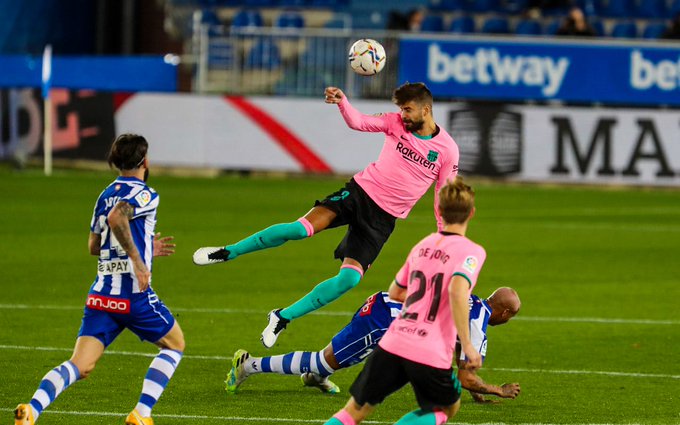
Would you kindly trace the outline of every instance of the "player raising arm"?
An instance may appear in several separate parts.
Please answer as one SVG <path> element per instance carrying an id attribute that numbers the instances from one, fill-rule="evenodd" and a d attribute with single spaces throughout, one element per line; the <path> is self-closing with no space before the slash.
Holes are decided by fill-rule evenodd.
<path id="1" fill-rule="evenodd" d="M 394 320 L 351 387 L 350 392 L 352 396 L 343 409 L 335 414 L 325 425 L 354 425 L 361 422 L 388 396 L 409 383 L 413 387 L 420 409 L 407 414 L 398 421 L 398 425 L 432 424 L 441 425 L 456 413 L 460 405 L 461 386 L 453 372 L 452 365 L 457 335 L 467 360 L 465 367 L 473 371 L 481 366 L 481 357 L 472 344 L 469 335 L 469 295 L 476 282 L 486 256 L 484 248 L 465 237 L 468 224 L 474 213 L 474 192 L 460 177 L 443 187 L 440 192 L 440 211 L 444 221 L 443 229 L 426 237 L 411 250 L 405 263 L 397 275 L 396 284 L 407 289 L 407 296 L 400 316 Z"/>
<path id="2" fill-rule="evenodd" d="M 337 105 L 344 120 L 350 128 L 365 132 L 383 132 L 385 139 L 379 158 L 354 176 L 344 187 L 320 201 L 304 216 L 293 222 L 273 225 L 238 242 L 221 247 L 203 247 L 194 252 L 193 261 L 199 265 L 208 265 L 235 259 L 239 256 L 256 251 L 279 246 L 290 240 L 304 239 L 329 228 L 348 226 L 347 232 L 335 251 L 335 258 L 343 261 L 338 274 L 318 284 L 305 296 L 285 308 L 272 310 L 268 316 L 268 325 L 262 333 L 261 339 L 266 348 L 272 347 L 289 322 L 327 305 L 357 285 L 376 258 L 392 232 L 397 218 L 405 218 L 431 185 L 435 182 L 435 214 L 440 230 L 443 224 L 438 209 L 438 190 L 457 174 L 459 154 L 457 145 L 446 131 L 435 123 L 432 113 L 433 101 L 429 89 L 422 83 L 407 83 L 394 90 L 393 101 L 400 108 L 400 113 L 388 113 L 377 116 L 364 115 L 354 108 L 340 89 L 328 86 L 325 91 L 325 102 Z"/>

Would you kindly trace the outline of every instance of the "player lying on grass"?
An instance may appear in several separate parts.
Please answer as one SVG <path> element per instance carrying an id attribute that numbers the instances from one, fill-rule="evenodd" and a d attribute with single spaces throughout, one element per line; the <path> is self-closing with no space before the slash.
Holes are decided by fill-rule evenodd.
<path id="1" fill-rule="evenodd" d="M 43 378 L 29 403 L 18 405 L 15 411 L 15 425 L 33 425 L 43 411 L 67 388 L 90 374 L 106 349 L 126 327 L 142 339 L 153 343 L 161 349 L 149 366 L 138 403 L 125 420 L 125 425 L 153 425 L 151 410 L 164 391 L 182 357 L 185 346 L 184 336 L 178 323 L 151 287 L 153 257 L 170 255 L 175 252 L 171 237 L 153 239 L 160 196 L 145 183 L 148 176 L 148 144 L 143 136 L 124 134 L 115 139 L 107 161 L 119 170 L 119 177 L 106 187 L 97 200 L 92 217 L 88 242 L 89 252 L 98 257 L 98 271 L 89 291 L 80 329 L 72 356 L 46 374 Z"/>
<path id="2" fill-rule="evenodd" d="M 407 83 L 394 90 L 393 101 L 400 108 L 400 113 L 387 113 L 376 116 L 362 114 L 353 107 L 339 88 L 329 87 L 325 89 L 325 103 L 336 105 L 349 128 L 365 132 L 383 132 L 385 139 L 379 158 L 353 177 L 344 187 L 320 201 L 304 216 L 293 222 L 275 224 L 236 243 L 220 247 L 202 247 L 194 253 L 193 260 L 196 265 L 207 265 L 233 260 L 248 253 L 279 246 L 290 240 L 298 240 L 310 237 L 326 229 L 347 226 L 347 232 L 333 254 L 343 262 L 337 275 L 317 284 L 308 294 L 285 308 L 272 310 L 268 316 L 268 324 L 262 333 L 261 340 L 265 347 L 271 348 L 288 323 L 332 302 L 357 285 L 376 258 L 394 229 L 397 218 L 405 219 L 416 203 L 435 182 L 434 208 L 439 228 L 443 225 L 438 208 L 438 191 L 448 181 L 457 176 L 459 149 L 447 131 L 435 123 L 432 112 L 433 104 L 432 94 L 424 83 Z"/>
<path id="3" fill-rule="evenodd" d="M 361 362 L 373 351 L 391 323 L 401 310 L 406 291 L 393 282 L 388 292 L 379 292 L 370 296 L 356 312 L 349 323 L 333 337 L 330 343 L 320 352 L 308 352 L 298 351 L 276 356 L 260 357 L 252 357 L 247 351 L 240 349 L 234 353 L 232 364 L 226 380 L 226 391 L 234 394 L 240 385 L 250 376 L 261 373 L 273 373 L 300 376 L 304 385 L 318 388 L 324 392 L 335 394 L 341 390 L 328 378 L 335 372 Z M 470 296 L 470 339 L 484 361 L 487 349 L 487 325 L 495 326 L 506 323 L 519 311 L 520 299 L 512 288 L 500 287 L 486 299 L 481 299 L 475 295 Z M 465 357 L 457 346 L 458 377 L 463 387 L 471 392 L 474 400 L 478 402 L 491 402 L 484 399 L 482 393 L 513 399 L 520 393 L 519 383 L 504 384 L 500 386 L 487 383 L 473 371 L 464 368 Z"/>

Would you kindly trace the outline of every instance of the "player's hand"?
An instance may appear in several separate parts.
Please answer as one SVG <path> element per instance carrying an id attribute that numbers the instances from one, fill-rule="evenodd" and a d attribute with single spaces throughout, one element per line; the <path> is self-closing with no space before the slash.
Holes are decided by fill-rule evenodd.
<path id="1" fill-rule="evenodd" d="M 480 353 L 476 350 L 474 348 L 471 343 L 466 346 L 462 348 L 466 358 L 465 365 L 465 369 L 471 371 L 475 371 L 481 367 L 482 361 Z"/>
<path id="2" fill-rule="evenodd" d="M 176 244 L 172 243 L 175 237 L 171 236 L 161 237 L 161 233 L 159 232 L 155 234 L 153 246 L 153 257 L 164 256 L 169 256 L 175 253 Z"/>
<path id="3" fill-rule="evenodd" d="M 339 104 L 344 97 L 345 96 L 342 90 L 338 88 L 334 87 L 327 87 L 325 90 L 325 103 L 330 104 Z"/>
<path id="4" fill-rule="evenodd" d="M 139 286 L 141 292 L 145 291 L 149 287 L 149 283 L 151 278 L 151 274 L 145 264 L 141 260 L 133 262 L 133 267 Z"/>
<path id="5" fill-rule="evenodd" d="M 517 383 L 506 383 L 501 386 L 502 393 L 500 396 L 504 398 L 509 398 L 513 399 L 517 397 L 518 394 L 519 396 L 520 390 L 520 385 Z"/>
<path id="6" fill-rule="evenodd" d="M 486 398 L 481 394 L 473 392 L 470 392 L 471 395 L 474 401 L 474 402 L 482 404 L 496 404 L 500 403 L 500 401 L 495 399 L 488 399 Z"/>

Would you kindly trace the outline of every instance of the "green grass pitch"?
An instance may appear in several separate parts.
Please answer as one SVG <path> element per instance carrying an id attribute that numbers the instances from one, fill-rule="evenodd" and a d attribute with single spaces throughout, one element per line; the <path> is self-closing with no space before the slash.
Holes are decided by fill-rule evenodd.
<path id="1" fill-rule="evenodd" d="M 467 392 L 454 423 L 557 424 L 680 424 L 680 321 L 676 314 L 680 305 L 680 193 L 676 190 L 538 186 L 474 182 L 477 193 L 477 212 L 467 235 L 487 248 L 488 258 L 474 292 L 485 297 L 498 285 L 516 287 L 524 304 L 519 316 L 509 324 L 489 330 L 489 354 L 480 375 L 491 383 L 520 382 L 523 391 L 518 398 L 493 405 L 475 405 Z M 304 241 L 291 242 L 279 248 L 245 256 L 232 263 L 200 268 L 192 264 L 191 255 L 198 246 L 227 244 L 273 223 L 295 220 L 309 209 L 314 201 L 341 187 L 341 179 L 294 178 L 290 179 L 222 177 L 213 179 L 152 176 L 149 183 L 161 194 L 157 230 L 176 237 L 176 256 L 156 259 L 152 285 L 181 322 L 187 341 L 185 358 L 153 413 L 157 424 L 321 424 L 347 402 L 347 390 L 361 366 L 338 372 L 333 379 L 344 391 L 333 397 L 302 386 L 298 378 L 273 375 L 252 377 L 244 383 L 239 394 L 229 397 L 222 388 L 233 351 L 243 347 L 258 355 L 322 349 L 367 295 L 387 287 L 411 246 L 434 229 L 431 191 L 415 208 L 408 219 L 398 222 L 394 235 L 360 285 L 331 305 L 290 325 L 273 350 L 265 350 L 258 340 L 269 310 L 293 302 L 320 281 L 336 273 L 339 265 L 331 255 L 344 230 L 331 230 Z M 85 295 L 95 275 L 95 258 L 87 254 L 87 237 L 93 202 L 114 175 L 106 172 L 58 171 L 49 179 L 34 170 L 19 173 L 0 168 L 3 193 L 0 208 L 0 423 L 11 423 L 11 411 L 17 403 L 28 401 L 45 372 L 69 357 L 79 326 Z M 142 380 L 155 348 L 126 332 L 111 346 L 90 377 L 67 390 L 42 415 L 39 424 L 120 424 L 138 400 Z M 417 405 L 411 390 L 405 387 L 379 407 L 368 423 L 390 424 Z"/>

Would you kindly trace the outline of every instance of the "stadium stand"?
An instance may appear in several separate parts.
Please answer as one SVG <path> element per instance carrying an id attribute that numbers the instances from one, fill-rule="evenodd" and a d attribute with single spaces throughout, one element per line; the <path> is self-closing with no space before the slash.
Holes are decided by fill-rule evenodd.
<path id="1" fill-rule="evenodd" d="M 627 22 L 619 22 L 615 23 L 612 29 L 611 36 L 617 38 L 636 38 L 638 32 L 636 24 L 632 20 Z"/>
<path id="2" fill-rule="evenodd" d="M 442 32 L 444 29 L 444 21 L 442 16 L 437 14 L 430 14 L 425 17 L 422 23 L 421 27 L 421 31 L 426 32 Z"/>
<path id="3" fill-rule="evenodd" d="M 504 17 L 497 16 L 493 16 L 486 19 L 483 24 L 481 30 L 482 33 L 491 34 L 510 34 L 510 26 L 508 20 Z"/>
<path id="4" fill-rule="evenodd" d="M 459 34 L 470 34 L 475 32 L 475 20 L 471 16 L 467 15 L 460 15 L 451 20 L 449 28 L 449 32 Z"/>
<path id="5" fill-rule="evenodd" d="M 661 39 L 667 27 L 664 23 L 656 22 L 649 22 L 645 27 L 643 31 L 642 38 L 647 39 Z"/>
<path id="6" fill-rule="evenodd" d="M 543 34 L 542 27 L 541 23 L 539 21 L 531 19 L 523 19 L 518 22 L 515 28 L 515 34 L 520 35 L 530 35 L 535 36 Z"/>

